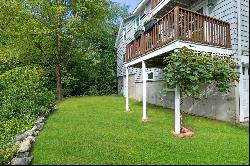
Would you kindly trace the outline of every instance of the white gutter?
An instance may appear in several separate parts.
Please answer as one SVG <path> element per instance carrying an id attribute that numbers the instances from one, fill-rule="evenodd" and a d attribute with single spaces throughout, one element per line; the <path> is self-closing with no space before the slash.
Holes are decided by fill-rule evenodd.
<path id="1" fill-rule="evenodd" d="M 121 32 L 122 26 L 123 28 L 123 21 L 124 23 L 123 19 L 120 24 L 119 30 L 117 34 L 115 45 L 115 48 L 117 48 L 120 34 Z"/>
<path id="2" fill-rule="evenodd" d="M 237 17 L 238 21 L 237 19 L 238 25 L 238 56 L 241 56 L 242 53 L 240 52 L 242 52 L 241 47 L 241 4 L 240 0 L 237 0 Z"/>
<path id="3" fill-rule="evenodd" d="M 133 14 L 134 15 L 138 12 L 145 3 L 148 3 L 146 2 L 150 0 L 142 0 L 136 8 L 134 9 Z"/>

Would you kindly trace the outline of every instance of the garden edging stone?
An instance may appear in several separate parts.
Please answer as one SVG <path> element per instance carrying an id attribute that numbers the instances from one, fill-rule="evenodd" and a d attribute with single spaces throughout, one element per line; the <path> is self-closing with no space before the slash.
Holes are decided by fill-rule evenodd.
<path id="1" fill-rule="evenodd" d="M 15 143 L 18 147 L 18 152 L 16 156 L 11 160 L 10 164 L 13 165 L 30 165 L 32 161 L 33 157 L 34 156 L 30 156 L 30 152 L 32 145 L 36 140 L 36 137 L 43 128 L 45 123 L 47 122 L 47 118 L 46 118 L 43 116 L 42 116 L 38 118 L 34 124 L 35 124 L 32 128 L 32 129 L 26 131 L 22 134 L 17 136 L 15 140 Z M 51 108 L 51 112 L 57 111 L 56 110 L 56 106 L 53 106 L 52 110 Z"/>

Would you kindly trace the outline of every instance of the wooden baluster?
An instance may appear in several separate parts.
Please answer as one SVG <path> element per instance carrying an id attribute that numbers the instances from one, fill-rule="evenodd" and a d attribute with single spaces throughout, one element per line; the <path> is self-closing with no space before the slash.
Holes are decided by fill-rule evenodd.
<path id="1" fill-rule="evenodd" d="M 218 45 L 218 25 L 216 19 L 215 22 L 216 29 L 215 34 L 215 42 L 216 44 L 214 45 Z"/>
<path id="2" fill-rule="evenodd" d="M 190 16 L 189 12 L 187 12 L 188 14 L 188 20 L 187 24 L 188 22 L 188 28 L 187 26 L 188 30 L 188 38 L 190 38 Z"/>
<path id="3" fill-rule="evenodd" d="M 124 59 L 126 63 L 127 61 L 127 55 L 129 54 L 128 45 L 126 47 L 126 52 L 125 57 L 126 58 Z"/>
<path id="4" fill-rule="evenodd" d="M 213 18 L 213 28 L 214 26 L 213 33 L 213 44 L 217 45 L 216 44 L 216 27 L 217 29 L 216 25 L 216 22 Z"/>
<path id="5" fill-rule="evenodd" d="M 175 20 L 173 19 L 175 19 L 174 15 L 174 11 L 171 15 L 171 22 L 172 28 L 171 32 L 172 36 L 171 34 L 172 40 L 173 40 L 175 36 L 175 28 L 174 30 L 175 26 Z"/>
<path id="6" fill-rule="evenodd" d="M 204 32 L 205 34 L 204 29 L 204 25 L 203 16 L 200 16 L 199 23 L 200 23 L 199 26 L 199 36 L 201 43 L 204 43 Z"/>
<path id="7" fill-rule="evenodd" d="M 163 36 L 162 45 L 165 44 L 166 40 L 166 30 L 167 26 L 166 28 L 167 21 L 167 18 L 165 14 L 163 25 Z"/>
<path id="8" fill-rule="evenodd" d="M 154 35 L 154 39 L 153 42 L 154 40 L 153 48 L 156 48 L 157 46 L 157 22 L 156 25 L 154 27 L 154 32 L 153 30 Z"/>
<path id="9" fill-rule="evenodd" d="M 157 48 L 158 44 L 158 33 L 159 35 L 158 30 L 159 29 L 158 26 L 159 26 L 158 23 L 158 21 L 155 26 L 155 43 L 154 48 Z"/>
<path id="10" fill-rule="evenodd" d="M 179 18 L 180 22 L 180 29 L 179 36 L 180 34 L 180 39 L 182 39 L 183 33 L 183 16 L 182 9 L 180 9 L 180 14 Z"/>
<path id="11" fill-rule="evenodd" d="M 220 43 L 220 30 L 219 21 L 217 19 L 216 23 L 217 25 L 217 44 L 219 47 Z"/>
<path id="12" fill-rule="evenodd" d="M 221 39 L 222 41 L 222 35 L 221 26 L 221 22 L 218 21 L 219 31 L 219 43 L 220 47 L 222 44 Z"/>
<path id="13" fill-rule="evenodd" d="M 226 47 L 226 25 L 224 21 L 223 23 L 223 34 L 224 38 L 223 42 L 223 46 Z"/>
<path id="14" fill-rule="evenodd" d="M 164 33 L 164 17 L 161 21 L 160 28 L 161 26 L 160 31 L 160 46 L 161 46 L 163 42 L 163 39 L 164 35 L 163 37 Z"/>
<path id="15" fill-rule="evenodd" d="M 210 41 L 212 45 L 214 42 L 214 33 L 215 27 L 213 21 L 213 19 L 211 19 L 211 41 Z"/>
<path id="16" fill-rule="evenodd" d="M 206 38 L 206 42 L 209 43 L 210 35 L 210 29 L 211 31 L 210 27 L 211 29 L 210 24 L 210 18 L 207 19 L 207 23 L 206 26 L 207 24 L 206 28 L 207 34 Z"/>
<path id="17" fill-rule="evenodd" d="M 223 32 L 224 36 L 223 34 L 224 38 L 223 46 L 226 47 L 227 46 L 226 42 L 227 44 L 226 35 L 227 37 L 226 31 L 227 33 L 226 28 L 226 23 L 223 23 Z"/>
<path id="18" fill-rule="evenodd" d="M 227 48 L 230 48 L 231 47 L 231 43 L 230 30 L 230 26 L 231 25 L 227 24 Z"/>
<path id="19" fill-rule="evenodd" d="M 178 39 L 179 37 L 179 7 L 177 7 L 179 6 L 175 7 L 174 12 L 174 30 L 175 34 L 174 39 Z"/>
<path id="20" fill-rule="evenodd" d="M 154 45 L 154 28 L 155 30 L 154 26 L 150 31 L 152 35 L 151 36 L 151 46 L 150 48 L 151 50 Z"/>
<path id="21" fill-rule="evenodd" d="M 155 37 L 154 44 L 155 42 L 154 47 L 155 48 L 157 48 L 158 44 L 158 23 L 156 23 L 154 27 L 155 28 L 154 31 Z"/>
<path id="22" fill-rule="evenodd" d="M 170 28 L 171 30 L 170 23 L 170 18 L 171 20 L 170 15 L 172 13 L 169 13 L 167 17 L 168 18 L 167 23 L 167 28 L 168 28 L 166 32 L 167 32 L 166 36 L 167 34 L 167 42 L 169 42 L 170 36 Z"/>
<path id="23" fill-rule="evenodd" d="M 194 19 L 193 17 L 194 23 L 193 36 L 194 37 L 192 37 L 194 41 L 197 41 L 197 25 L 196 18 L 196 14 L 193 15 Z"/>
<path id="24" fill-rule="evenodd" d="M 192 42 L 193 38 L 192 40 L 193 28 L 193 24 L 194 26 L 193 19 L 193 14 L 191 13 L 190 12 L 191 18 L 190 17 L 191 22 L 190 20 L 191 24 L 190 26 L 191 26 L 190 39 Z"/>
<path id="25" fill-rule="evenodd" d="M 216 25 L 216 45 L 219 45 L 219 30 L 218 21 L 217 20 L 215 21 Z"/>
<path id="26" fill-rule="evenodd" d="M 142 44 L 143 42 L 142 49 L 142 54 L 146 53 L 145 52 L 145 33 L 144 31 L 142 38 L 143 36 Z"/>
<path id="27" fill-rule="evenodd" d="M 187 24 L 187 20 L 186 15 L 187 17 L 186 12 L 185 10 L 184 13 L 184 32 L 183 37 L 186 41 L 186 35 L 187 29 L 186 28 Z"/>
<path id="28" fill-rule="evenodd" d="M 149 41 L 149 33 L 147 31 L 146 36 L 146 50 L 145 51 L 149 50 L 148 49 Z"/>

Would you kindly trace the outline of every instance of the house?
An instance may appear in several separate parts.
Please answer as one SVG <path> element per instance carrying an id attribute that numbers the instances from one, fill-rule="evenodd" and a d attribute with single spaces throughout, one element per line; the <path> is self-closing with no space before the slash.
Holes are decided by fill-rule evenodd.
<path id="1" fill-rule="evenodd" d="M 146 103 L 150 103 L 175 109 L 175 129 L 178 133 L 179 127 L 179 110 L 202 116 L 225 121 L 241 122 L 245 122 L 249 121 L 249 24 L 249 0 L 142 0 L 130 17 L 124 19 L 121 23 L 116 43 L 117 53 L 117 65 L 118 91 L 125 90 L 126 102 L 126 110 L 129 111 L 129 98 L 143 101 L 143 119 L 147 119 L 147 114 Z M 198 52 L 209 52 L 216 56 L 230 56 L 236 60 L 240 75 L 240 81 L 235 83 L 236 87 L 232 89 L 230 93 L 226 94 L 221 94 L 212 88 L 204 90 L 204 98 L 200 101 L 194 101 L 191 99 L 185 99 L 181 105 L 178 89 L 169 89 L 166 94 L 162 92 L 162 76 L 163 58 L 173 51 L 185 46 Z"/>

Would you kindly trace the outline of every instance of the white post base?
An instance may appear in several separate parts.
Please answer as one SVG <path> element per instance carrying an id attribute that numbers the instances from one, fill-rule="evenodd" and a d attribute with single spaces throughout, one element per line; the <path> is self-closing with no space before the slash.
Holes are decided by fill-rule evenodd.
<path id="1" fill-rule="evenodd" d="M 176 87 L 175 94 L 175 132 L 176 134 L 180 134 L 180 126 L 181 128 L 180 123 L 180 118 L 181 120 L 180 111 L 180 91 L 179 87 Z"/>

